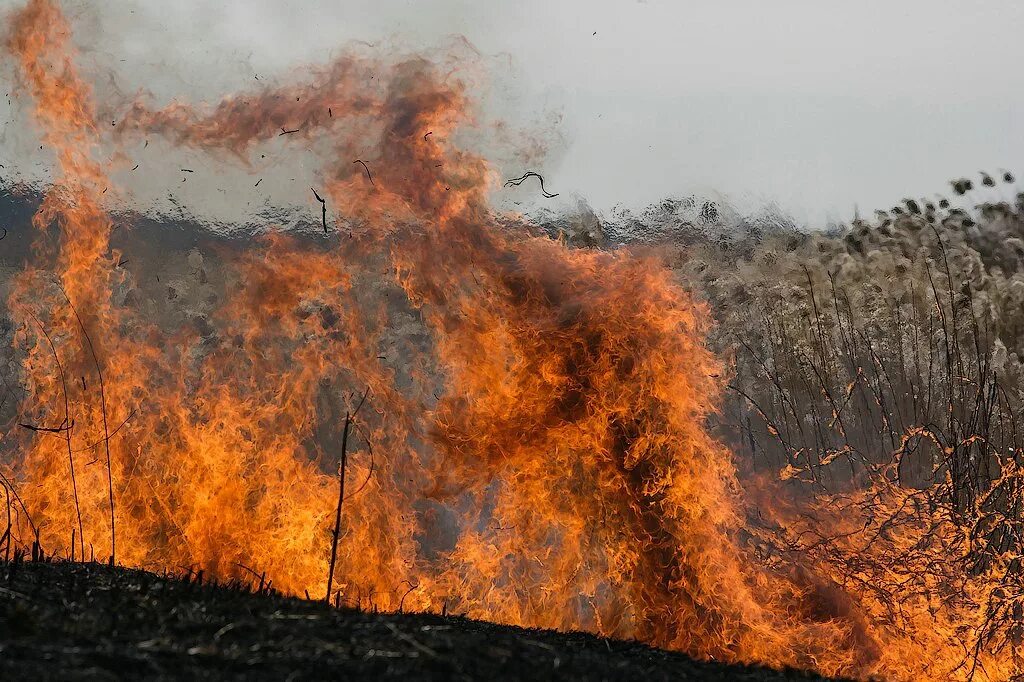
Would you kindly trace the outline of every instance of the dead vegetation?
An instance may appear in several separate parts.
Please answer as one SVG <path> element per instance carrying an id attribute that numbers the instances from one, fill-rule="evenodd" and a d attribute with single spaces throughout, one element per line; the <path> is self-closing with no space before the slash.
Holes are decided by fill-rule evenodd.
<path id="1" fill-rule="evenodd" d="M 929 626 L 962 652 L 956 676 L 993 675 L 979 662 L 985 651 L 1018 660 L 1024 604 L 1024 518 L 1022 441 L 1024 373 L 1024 194 L 1013 195 L 1013 175 L 1001 173 L 1001 184 L 983 173 L 981 194 L 967 178 L 952 182 L 954 198 L 907 199 L 901 205 L 825 234 L 781 230 L 724 244 L 700 237 L 681 249 L 677 266 L 686 281 L 703 292 L 719 323 L 712 343 L 732 359 L 735 373 L 721 426 L 751 480 L 782 479 L 787 495 L 759 503 L 786 521 L 773 529 L 779 542 L 765 552 L 830 567 L 832 580 L 861 597 L 864 612 L 898 631 L 913 632 Z"/>

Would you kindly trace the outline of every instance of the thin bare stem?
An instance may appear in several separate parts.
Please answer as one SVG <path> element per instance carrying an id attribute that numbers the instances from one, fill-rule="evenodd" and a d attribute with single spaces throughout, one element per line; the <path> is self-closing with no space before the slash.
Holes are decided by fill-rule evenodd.
<path id="1" fill-rule="evenodd" d="M 78 322 L 83 335 L 87 342 L 98 376 L 101 404 L 108 484 L 108 493 L 110 516 L 111 538 L 111 554 L 109 560 L 111 566 L 115 565 L 116 561 L 115 507 L 112 480 L 111 456 L 109 447 L 110 437 L 107 414 L 104 380 L 102 370 L 91 338 L 76 308 L 63 288 L 58 286 L 72 310 Z"/>

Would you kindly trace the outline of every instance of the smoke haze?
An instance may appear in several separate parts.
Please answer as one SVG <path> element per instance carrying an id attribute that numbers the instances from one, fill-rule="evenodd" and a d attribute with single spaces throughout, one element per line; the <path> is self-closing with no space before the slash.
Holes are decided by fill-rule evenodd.
<path id="1" fill-rule="evenodd" d="M 344 44 L 359 40 L 381 48 L 459 54 L 478 63 L 488 120 L 508 122 L 500 148 L 485 151 L 515 176 L 529 163 L 544 171 L 561 197 L 549 202 L 519 190 L 494 197 L 505 208 L 553 207 L 580 195 L 601 211 L 617 205 L 640 206 L 667 196 L 721 192 L 751 209 L 770 201 L 811 225 L 890 205 L 908 194 L 933 192 L 950 178 L 982 169 L 1015 168 L 1024 153 L 1022 75 L 1009 68 L 1024 56 L 1018 40 L 1024 21 L 1024 8 L 1013 2 L 984 3 L 969 10 L 953 2 L 870 2 L 848 7 L 803 1 L 714 3 L 640 2 L 486 3 L 446 0 L 423 7 L 395 0 L 322 3 L 309 0 L 207 3 L 119 0 L 102 5 L 65 2 L 89 71 L 96 72 L 100 99 L 150 90 L 158 101 L 214 99 L 219 93 L 302 77 L 291 70 L 304 63 L 324 63 Z M 238 178 L 219 177 L 217 185 L 182 182 L 178 166 L 188 158 L 166 159 L 167 149 L 147 149 L 148 159 L 139 152 L 144 178 L 121 178 L 140 203 L 167 213 L 184 210 L 227 222 L 242 198 L 253 218 L 291 201 L 309 185 L 304 169 L 317 165 L 292 154 Z M 9 174 L 45 180 L 48 164 L 13 110 L 0 123 L 1 160 Z M 263 175 L 262 193 L 246 192 Z M 5 91 L 11 87 L 9 70 L 4 72 Z M 12 0 L 0 0 L 0 8 L 14 7 Z M 527 148 L 525 157 L 506 151 Z M 494 140 L 494 128 L 480 138 Z"/>

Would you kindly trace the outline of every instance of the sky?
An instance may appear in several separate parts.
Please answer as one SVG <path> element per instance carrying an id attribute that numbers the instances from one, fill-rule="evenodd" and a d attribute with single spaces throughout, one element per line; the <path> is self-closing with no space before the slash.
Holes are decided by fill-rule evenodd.
<path id="1" fill-rule="evenodd" d="M 487 107 L 544 137 L 550 151 L 539 169 L 563 201 L 580 197 L 599 210 L 641 206 L 668 196 L 720 193 L 743 207 L 774 203 L 810 226 L 889 206 L 906 196 L 927 196 L 946 190 L 948 179 L 984 170 L 1024 172 L 1024 5 L 1015 0 L 972 2 L 925 0 L 841 2 L 830 0 L 431 0 L 230 0 L 214 3 L 197 0 L 110 0 L 100 3 L 64 2 L 86 58 L 99 70 L 109 69 L 126 92 L 143 86 L 173 97 L 209 98 L 251 83 L 254 73 L 269 79 L 305 63 L 325 61 L 351 41 L 399 46 L 404 50 L 433 49 L 461 34 L 477 49 L 492 78 Z M 0 129 L 0 164 L 13 131 L 7 122 Z M 0 9 L 19 5 L 15 0 L 0 0 Z"/>

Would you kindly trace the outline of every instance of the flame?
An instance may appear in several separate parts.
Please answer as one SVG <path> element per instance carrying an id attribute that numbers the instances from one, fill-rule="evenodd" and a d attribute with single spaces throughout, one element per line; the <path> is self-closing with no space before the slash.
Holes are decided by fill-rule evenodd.
<path id="1" fill-rule="evenodd" d="M 497 176 L 485 160 L 451 142 L 457 132 L 473 123 L 467 83 L 423 59 L 377 60 L 349 55 L 311 72 L 309 83 L 230 96 L 213 106 L 177 102 L 156 110 L 141 97 L 130 106 L 114 137 L 99 132 L 91 89 L 75 69 L 68 24 L 53 0 L 31 0 L 11 20 L 6 49 L 19 61 L 22 90 L 35 101 L 34 118 L 60 172 L 37 215 L 39 266 L 20 272 L 10 298 L 26 393 L 20 412 L 35 426 L 8 435 L 1 470 L 20 494 L 15 537 L 24 547 L 37 537 L 48 549 L 153 569 L 194 570 L 227 579 L 265 573 L 285 593 L 324 596 L 337 495 L 341 423 L 368 390 L 350 445 L 335 584 L 342 602 L 379 608 L 458 612 L 498 622 L 631 637 L 706 658 L 809 667 L 828 674 L 916 679 L 969 676 L 956 628 L 980 618 L 978 609 L 936 613 L 920 602 L 904 605 L 914 613 L 896 628 L 867 580 L 897 580 L 892 574 L 841 586 L 841 573 L 824 553 L 764 558 L 730 454 L 703 426 L 719 400 L 721 364 L 703 344 L 709 312 L 682 290 L 658 259 L 629 252 L 583 251 L 499 225 L 486 200 Z M 100 202 L 115 160 L 96 158 L 102 149 L 138 134 L 159 135 L 228 163 L 244 163 L 284 125 L 298 128 L 289 141 L 316 141 L 331 152 L 321 172 L 329 201 L 355 224 L 351 237 L 319 246 L 275 232 L 224 265 L 228 297 L 218 302 L 211 336 L 159 328 L 133 299 L 134 282 L 109 246 L 114 223 Z M 842 531 L 866 519 L 766 503 L 760 504 L 793 538 L 820 523 Z M 974 674 L 989 679 L 1007 679 L 1017 669 L 1008 655 L 984 651 Z M 915 543 L 926 530 L 909 528 L 892 543 Z"/>

